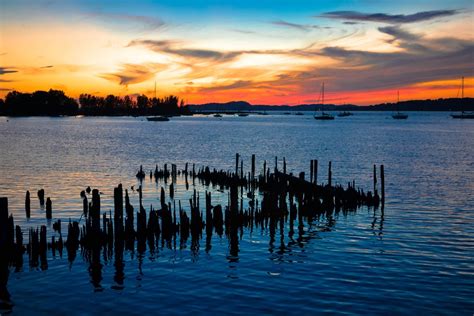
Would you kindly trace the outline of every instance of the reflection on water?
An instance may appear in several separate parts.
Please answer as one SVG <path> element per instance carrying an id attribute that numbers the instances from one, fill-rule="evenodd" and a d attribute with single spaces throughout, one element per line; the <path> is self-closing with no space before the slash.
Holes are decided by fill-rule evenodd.
<path id="1" fill-rule="evenodd" d="M 138 186 L 134 176 L 140 163 L 148 173 L 157 163 L 174 162 L 181 168 L 186 162 L 232 170 L 235 151 L 244 157 L 244 169 L 249 170 L 250 154 L 256 154 L 259 166 L 277 157 L 286 157 L 289 172 L 309 170 L 309 159 L 318 159 L 322 166 L 332 159 L 335 182 L 344 184 L 355 179 L 361 187 L 371 187 L 371 163 L 386 165 L 387 201 L 384 210 L 363 209 L 355 213 L 324 214 L 301 222 L 291 211 L 286 222 L 275 220 L 261 226 L 206 234 L 151 243 L 146 239 L 133 247 L 113 243 L 113 250 L 103 249 L 97 253 L 63 250 L 49 251 L 47 257 L 25 257 L 24 263 L 10 269 L 8 286 L 16 312 L 46 314 L 55 306 L 59 314 L 69 312 L 68 306 L 77 306 L 77 313 L 88 313 L 93 305 L 96 313 L 124 312 L 155 313 L 158 304 L 161 313 L 176 312 L 177 307 L 183 306 L 198 313 L 272 313 L 281 312 L 310 314 L 341 311 L 382 313 L 388 310 L 395 314 L 412 312 L 461 314 L 473 310 L 474 232 L 474 166 L 473 162 L 474 128 L 471 122 L 450 121 L 444 113 L 413 113 L 405 123 L 395 122 L 383 113 L 357 113 L 353 117 L 322 125 L 309 116 L 265 116 L 214 120 L 210 117 L 174 118 L 166 125 L 147 122 L 137 118 L 86 118 L 80 119 L 12 118 L 8 124 L 0 121 L 0 196 L 9 196 L 9 205 L 18 226 L 36 228 L 47 224 L 48 240 L 54 235 L 52 225 L 60 217 L 64 231 L 70 219 L 79 220 L 84 210 L 79 192 L 90 186 L 101 189 L 102 211 L 113 210 L 113 187 L 120 183 L 127 187 L 132 205 L 139 205 Z M 147 180 L 143 183 L 143 205 L 159 205 L 161 183 Z M 41 187 L 52 201 L 53 221 L 46 223 L 46 209 L 39 204 L 36 193 Z M 186 201 L 194 185 L 178 179 L 174 199 Z M 0 272 L 0 300 L 6 302 L 4 284 L 9 271 L 3 267 Z M 228 195 L 213 188 L 213 203 L 227 205 Z M 25 219 L 25 190 L 31 191 L 31 219 Z M 318 182 L 325 182 L 327 169 L 321 168 Z M 202 195 L 205 188 L 196 183 Z"/>

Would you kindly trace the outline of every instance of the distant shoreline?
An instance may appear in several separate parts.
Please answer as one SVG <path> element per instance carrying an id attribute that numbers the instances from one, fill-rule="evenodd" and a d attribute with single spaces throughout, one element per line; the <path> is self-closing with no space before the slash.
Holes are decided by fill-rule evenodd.
<path id="1" fill-rule="evenodd" d="M 288 105 L 253 105 L 245 101 L 235 101 L 224 103 L 210 103 L 195 105 L 188 105 L 190 111 L 194 113 L 199 112 L 207 112 L 211 111 L 220 113 L 229 112 L 250 112 L 255 111 L 259 112 L 266 111 L 286 111 L 291 112 L 293 111 L 302 112 L 322 110 L 327 111 L 424 111 L 441 112 L 474 111 L 474 98 L 451 98 L 449 99 L 425 100 L 416 100 L 404 101 L 397 103 L 387 103 L 372 105 L 362 106 L 350 104 L 341 105 L 329 104 L 314 104 Z"/>

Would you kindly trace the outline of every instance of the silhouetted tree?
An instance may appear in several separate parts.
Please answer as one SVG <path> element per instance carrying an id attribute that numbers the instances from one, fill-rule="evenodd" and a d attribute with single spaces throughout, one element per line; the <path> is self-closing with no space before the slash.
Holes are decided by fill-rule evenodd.
<path id="1" fill-rule="evenodd" d="M 51 116 L 56 115 L 75 115 L 78 110 L 78 104 L 74 99 L 66 96 L 63 91 L 50 89 L 48 92 L 44 91 L 37 91 L 31 94 L 29 93 L 22 93 L 15 91 L 10 92 L 6 95 L 4 110 L 5 115 L 18 116 L 30 116 L 47 115 Z"/>
<path id="2" fill-rule="evenodd" d="M 65 95 L 63 91 L 55 90 L 51 90 L 47 91 L 37 91 L 33 93 L 22 93 L 15 91 L 8 93 L 4 102 L 2 100 L 0 104 L 0 115 L 22 116 L 35 115 L 47 115 L 51 116 L 60 115 L 75 115 L 79 114 L 95 116 L 100 115 L 170 115 L 185 114 L 187 109 L 181 100 L 181 107 L 177 107 L 180 102 L 179 97 L 173 96 L 168 96 L 164 98 L 149 98 L 144 95 L 139 95 L 135 102 L 130 96 L 120 97 L 111 94 L 105 97 L 82 94 L 79 97 L 80 108 L 75 100 Z"/>

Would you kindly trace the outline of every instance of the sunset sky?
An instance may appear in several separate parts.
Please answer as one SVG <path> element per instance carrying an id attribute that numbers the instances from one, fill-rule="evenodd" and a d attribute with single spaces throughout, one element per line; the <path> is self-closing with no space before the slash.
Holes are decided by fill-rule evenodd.
<path id="1" fill-rule="evenodd" d="M 158 97 L 174 93 L 189 103 L 200 103 L 245 100 L 255 104 L 287 104 L 314 103 L 318 101 L 321 84 L 326 83 L 326 103 L 367 104 L 396 101 L 399 89 L 401 100 L 460 97 L 461 76 L 465 76 L 465 96 L 474 97 L 474 5 L 472 0 L 380 1 L 373 0 L 347 1 L 278 1 L 274 0 L 206 1 L 46 1 L 0 0 L 0 98 L 12 90 L 31 92 L 37 90 L 59 89 L 76 98 L 80 93 L 128 95 L 143 94 L 153 97 L 155 81 Z"/>

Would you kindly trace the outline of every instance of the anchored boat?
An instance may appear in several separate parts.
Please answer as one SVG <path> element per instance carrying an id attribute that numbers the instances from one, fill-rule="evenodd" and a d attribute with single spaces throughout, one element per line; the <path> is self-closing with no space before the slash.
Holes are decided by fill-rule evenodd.
<path id="1" fill-rule="evenodd" d="M 320 113 L 314 116 L 314 119 L 319 120 L 334 120 L 334 116 L 328 113 L 326 113 L 323 111 L 319 111 Z M 325 85 L 323 81 L 322 86 L 322 107 L 324 107 L 324 89 Z"/>
<path id="2" fill-rule="evenodd" d="M 336 116 L 341 117 L 345 117 L 352 116 L 353 114 L 352 112 L 344 111 L 342 112 L 341 112 Z"/>
<path id="3" fill-rule="evenodd" d="M 160 116 L 157 116 L 153 117 L 147 117 L 147 120 L 150 121 L 169 121 L 169 118 L 168 117 Z"/>
<path id="4" fill-rule="evenodd" d="M 407 119 L 408 117 L 408 115 L 399 111 L 398 107 L 399 101 L 399 91 L 397 91 L 397 112 L 393 114 L 392 113 L 392 118 L 395 119 L 399 120 L 402 119 Z"/>
<path id="5" fill-rule="evenodd" d="M 453 118 L 460 119 L 474 119 L 474 112 L 467 112 L 463 111 L 459 114 L 451 114 L 452 119 Z M 462 91 L 461 99 L 465 98 L 464 97 L 464 77 L 462 77 L 461 91 Z"/>

